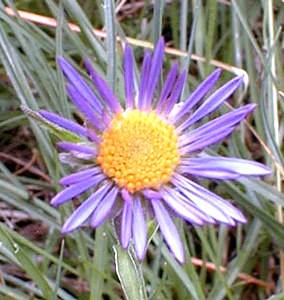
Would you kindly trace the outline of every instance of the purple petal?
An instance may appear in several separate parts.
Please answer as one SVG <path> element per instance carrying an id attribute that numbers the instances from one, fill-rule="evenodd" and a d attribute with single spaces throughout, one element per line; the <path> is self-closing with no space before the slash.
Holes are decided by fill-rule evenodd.
<path id="1" fill-rule="evenodd" d="M 181 165 L 186 167 L 190 173 L 195 175 L 213 178 L 222 179 L 234 179 L 240 176 L 256 176 L 267 175 L 271 174 L 271 170 L 266 166 L 260 163 L 253 161 L 235 158 L 221 157 L 207 157 L 192 158 L 180 163 Z M 231 174 L 232 178 L 229 178 Z M 199 175 L 195 173 L 200 173 Z"/>
<path id="2" fill-rule="evenodd" d="M 151 55 L 150 51 L 145 51 L 143 61 L 142 67 L 140 84 L 139 88 L 138 103 L 138 109 L 142 109 L 147 106 L 146 105 L 145 101 L 146 101 L 145 95 L 146 95 L 147 84 L 149 79 L 149 75 L 151 63 Z"/>
<path id="3" fill-rule="evenodd" d="M 169 214 L 165 208 L 159 200 L 152 200 L 151 203 L 155 213 L 155 215 L 160 227 L 160 229 L 170 249 L 180 263 L 184 263 L 185 259 L 183 246 L 181 241 L 176 227 L 169 215 Z"/>
<path id="4" fill-rule="evenodd" d="M 100 138 L 92 128 L 88 128 L 87 131 L 87 135 L 90 141 L 92 141 L 96 143 L 97 144 L 99 144 L 101 141 L 101 136 Z"/>
<path id="5" fill-rule="evenodd" d="M 82 152 L 73 151 L 69 152 L 71 156 L 72 156 L 76 159 L 88 161 L 88 164 L 92 163 L 95 158 L 96 155 L 92 154 L 87 154 Z M 82 165 L 82 162 L 81 163 Z M 79 164 L 80 166 L 80 163 Z"/>
<path id="6" fill-rule="evenodd" d="M 212 167 L 200 166 L 190 165 L 186 165 L 182 164 L 178 169 L 180 174 L 188 174 L 200 177 L 203 177 L 217 179 L 221 179 L 225 180 L 230 179 L 237 179 L 240 175 L 236 173 L 225 170 L 221 168 Z"/>
<path id="7" fill-rule="evenodd" d="M 186 198 L 192 202 L 204 213 L 218 221 L 224 223 L 231 225 L 235 224 L 233 220 L 227 215 L 225 211 L 223 211 L 222 207 L 219 207 L 213 204 L 212 201 L 208 201 L 208 197 L 205 195 L 199 192 L 198 194 L 192 191 L 193 190 L 186 189 L 181 181 L 177 181 L 173 180 L 173 182 L 176 186 L 180 192 L 182 192 Z"/>
<path id="8" fill-rule="evenodd" d="M 54 206 L 58 206 L 72 199 L 73 198 L 78 196 L 86 191 L 90 188 L 96 185 L 100 182 L 105 178 L 105 176 L 101 174 L 97 174 L 99 175 L 95 176 L 88 180 L 83 182 L 77 183 L 67 188 L 66 188 L 60 192 L 51 200 L 51 204 Z"/>
<path id="9" fill-rule="evenodd" d="M 101 131 L 105 130 L 105 126 L 102 124 L 102 120 L 98 118 L 91 105 L 86 101 L 82 95 L 73 85 L 69 84 L 67 84 L 67 92 L 69 96 L 74 104 L 84 115 L 91 124 L 96 128 Z"/>
<path id="10" fill-rule="evenodd" d="M 58 142 L 57 145 L 61 150 L 66 151 L 73 151 L 80 152 L 86 154 L 95 155 L 96 153 L 96 149 L 92 147 L 83 145 L 82 144 L 67 142 Z"/>
<path id="11" fill-rule="evenodd" d="M 90 223 L 93 228 L 97 227 L 103 223 L 108 216 L 116 200 L 117 192 L 118 194 L 118 189 L 117 187 L 113 187 L 104 197 L 99 204 L 93 213 L 91 219 Z"/>
<path id="12" fill-rule="evenodd" d="M 217 109 L 225 100 L 229 98 L 238 87 L 242 84 L 243 80 L 243 76 L 239 76 L 234 78 L 228 82 L 216 91 L 197 109 L 182 125 L 178 127 L 178 132 L 180 132 L 201 119 L 205 116 Z"/>
<path id="13" fill-rule="evenodd" d="M 136 252 L 138 259 L 142 260 L 144 258 L 146 250 L 147 234 L 147 228 L 144 214 L 142 206 L 139 198 L 135 198 L 133 201 L 133 215 L 132 228 L 132 232 L 134 243 L 135 252 Z"/>
<path id="14" fill-rule="evenodd" d="M 82 77 L 76 70 L 66 59 L 62 57 L 58 57 L 58 59 L 57 60 L 64 74 L 72 85 L 77 89 L 80 94 L 90 103 L 95 110 L 99 113 L 102 111 L 102 105 L 95 95 L 91 88 L 90 87 Z"/>
<path id="15" fill-rule="evenodd" d="M 81 181 L 90 179 L 92 176 L 101 172 L 101 169 L 98 167 L 92 167 L 94 168 L 89 168 L 66 176 L 60 179 L 59 182 L 60 184 L 65 186 L 70 185 L 77 183 L 78 183 Z"/>
<path id="16" fill-rule="evenodd" d="M 186 146 L 180 148 L 180 153 L 184 155 L 184 154 L 191 153 L 198 151 L 200 151 L 206 147 L 215 143 L 219 142 L 229 135 L 234 131 L 235 127 L 231 127 L 223 130 L 220 127 L 220 130 L 216 131 L 214 136 L 213 134 L 213 136 L 209 133 L 198 140 Z"/>
<path id="17" fill-rule="evenodd" d="M 93 212 L 102 200 L 104 196 L 110 187 L 111 183 L 106 183 L 101 187 L 80 205 L 71 215 L 64 224 L 62 228 L 61 233 L 65 234 L 69 233 L 77 228 L 85 222 Z"/>
<path id="18" fill-rule="evenodd" d="M 162 199 L 162 195 L 160 193 L 150 189 L 147 189 L 143 190 L 143 195 L 147 198 L 151 200 L 158 200 Z"/>
<path id="19" fill-rule="evenodd" d="M 176 198 L 179 203 L 177 203 L 177 206 L 174 210 L 177 212 L 180 208 L 182 212 L 183 209 L 189 210 L 189 216 L 185 217 L 186 212 L 184 211 L 181 214 L 182 217 L 190 222 L 192 222 L 192 220 L 188 218 L 193 214 L 199 219 L 198 224 L 202 225 L 203 220 L 205 222 L 214 224 L 215 223 L 214 219 L 210 218 L 209 216 L 205 216 L 197 207 L 187 201 L 182 194 L 176 193 L 178 192 L 170 188 L 165 188 L 165 191 L 159 192 L 154 191 L 149 189 L 144 190 L 143 193 L 145 197 L 151 200 L 159 200 L 163 199 L 163 195 L 167 194 L 169 194 L 167 195 L 173 199 L 166 199 L 169 201 L 173 201 L 171 200 Z M 168 205 L 173 208 L 174 203 Z"/>
<path id="20" fill-rule="evenodd" d="M 205 188 L 199 185 L 192 181 L 190 183 L 190 188 L 197 193 L 202 193 L 203 195 L 207 195 L 208 202 L 209 201 L 211 201 L 216 205 L 222 208 L 227 214 L 228 215 L 235 220 L 242 223 L 246 223 L 246 219 L 245 217 L 240 210 L 235 207 L 228 201 L 223 199 L 214 193 L 211 192 Z"/>
<path id="21" fill-rule="evenodd" d="M 169 96 L 172 90 L 175 83 L 178 72 L 178 65 L 176 62 L 171 68 L 169 72 L 168 73 L 165 83 L 164 83 L 160 98 L 157 104 L 156 109 L 157 113 L 160 113 L 162 109 L 162 108 Z"/>
<path id="22" fill-rule="evenodd" d="M 65 129 L 81 136 L 85 136 L 87 135 L 86 132 L 87 132 L 86 128 L 85 128 L 74 122 L 66 119 L 58 115 L 44 110 L 40 110 L 38 113 L 43 117 L 49 121 Z"/>
<path id="23" fill-rule="evenodd" d="M 165 186 L 160 191 L 163 197 L 163 199 L 169 207 L 175 211 L 177 215 L 178 215 L 183 218 L 187 221 L 198 225 L 203 225 L 204 218 L 205 219 L 207 222 L 206 216 L 205 218 L 202 215 L 198 210 L 194 208 L 194 206 L 184 202 L 181 198 L 179 194 L 173 189 Z"/>
<path id="24" fill-rule="evenodd" d="M 165 115 L 169 114 L 172 110 L 174 106 L 179 98 L 183 89 L 187 74 L 184 70 L 178 78 L 175 85 L 167 102 L 165 106 L 165 110 L 164 113 Z"/>
<path id="25" fill-rule="evenodd" d="M 184 190 L 185 189 L 194 193 L 202 198 L 206 199 L 207 202 L 217 207 L 221 210 L 226 214 L 228 218 L 231 218 L 237 221 L 242 223 L 246 222 L 246 220 L 242 213 L 227 201 L 203 187 L 184 177 L 180 175 L 176 174 L 175 174 L 173 179 L 172 182 L 177 186 L 178 186 Z"/>
<path id="26" fill-rule="evenodd" d="M 221 206 L 222 206 L 224 211 L 226 211 L 227 215 L 228 215 L 236 221 L 240 223 L 246 223 L 247 221 L 246 217 L 243 214 L 240 210 L 235 207 L 227 200 L 227 201 L 220 198 L 216 203 L 216 205 Z"/>
<path id="27" fill-rule="evenodd" d="M 105 80 L 100 77 L 93 68 L 91 63 L 89 60 L 85 60 L 84 62 L 87 70 L 101 97 L 106 102 L 108 106 L 112 111 L 116 113 L 121 112 L 121 107 L 119 101 L 114 94 L 105 81 Z"/>
<path id="28" fill-rule="evenodd" d="M 125 94 L 126 108 L 128 108 L 132 109 L 134 106 L 134 57 L 132 48 L 127 44 L 126 44 L 124 52 L 124 72 L 125 90 Z"/>
<path id="29" fill-rule="evenodd" d="M 121 230 L 120 237 L 121 245 L 125 250 L 128 246 L 131 238 L 132 232 L 132 205 L 133 197 L 125 190 L 122 191 L 122 196 L 124 201 L 121 219 Z"/>
<path id="30" fill-rule="evenodd" d="M 154 93 L 161 71 L 163 63 L 164 53 L 165 43 L 163 38 L 161 37 L 155 47 L 155 49 L 153 54 L 153 58 L 151 62 L 151 66 L 149 74 L 149 79 L 148 77 L 147 83 L 145 99 L 144 103 L 146 104 L 145 109 L 148 110 L 151 108 L 152 101 Z"/>
<path id="31" fill-rule="evenodd" d="M 251 113 L 254 108 L 255 108 L 255 104 L 248 104 L 223 115 L 205 124 L 200 127 L 190 131 L 189 133 L 184 134 L 180 136 L 180 140 L 179 145 L 182 146 L 190 143 L 191 142 L 196 141 L 204 136 L 208 134 L 215 135 L 219 132 L 225 129 L 230 127 L 235 126 L 247 116 L 247 114 Z"/>
<path id="32" fill-rule="evenodd" d="M 209 75 L 190 95 L 188 99 L 186 99 L 182 106 L 175 115 L 174 117 L 174 121 L 176 122 L 180 120 L 185 114 L 189 113 L 190 110 L 207 94 L 211 88 L 215 85 L 219 78 L 221 73 L 221 69 L 217 69 Z"/>

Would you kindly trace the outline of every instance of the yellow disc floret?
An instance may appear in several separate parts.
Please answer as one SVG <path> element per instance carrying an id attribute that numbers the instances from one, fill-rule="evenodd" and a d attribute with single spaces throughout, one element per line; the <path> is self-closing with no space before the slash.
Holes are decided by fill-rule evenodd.
<path id="1" fill-rule="evenodd" d="M 132 193 L 147 188 L 158 188 L 163 184 L 169 181 L 175 168 L 179 161 L 179 156 L 177 138 L 174 127 L 163 120 L 154 112 L 145 112 L 137 110 L 132 110 L 116 115 L 110 124 L 109 128 L 103 133 L 98 155 L 97 162 L 107 176 L 112 178 L 119 186 L 125 188 Z"/>

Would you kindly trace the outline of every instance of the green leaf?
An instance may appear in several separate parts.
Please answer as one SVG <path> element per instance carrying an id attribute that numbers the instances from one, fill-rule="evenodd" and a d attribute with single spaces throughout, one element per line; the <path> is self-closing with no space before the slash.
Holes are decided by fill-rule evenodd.
<path id="1" fill-rule="evenodd" d="M 282 294 L 274 295 L 272 296 L 267 299 L 268 300 L 284 300 L 284 293 L 280 293 Z"/>
<path id="2" fill-rule="evenodd" d="M 113 246 L 115 254 L 115 262 L 117 275 L 120 281 L 127 300 L 145 300 L 147 299 L 144 282 L 143 275 L 133 255 L 128 251 L 123 250 L 119 245 Z"/>
<path id="3" fill-rule="evenodd" d="M 228 191 L 236 201 L 236 202 L 240 204 L 250 213 L 254 216 L 258 218 L 274 238 L 279 247 L 284 250 L 284 225 L 275 220 L 273 217 L 256 205 L 242 192 L 233 184 L 230 182 L 224 182 L 224 185 L 226 185 Z"/>
<path id="4" fill-rule="evenodd" d="M 280 192 L 274 187 L 260 180 L 248 178 L 244 178 L 240 180 L 238 180 L 242 183 L 247 187 L 252 190 L 258 194 L 263 196 L 264 197 L 268 200 L 277 204 L 284 206 L 284 194 Z"/>
<path id="5" fill-rule="evenodd" d="M 107 47 L 107 62 L 108 60 L 107 69 L 107 80 L 112 90 L 115 90 L 116 74 L 116 35 L 115 18 L 115 14 L 114 9 L 113 0 L 105 0 L 104 3 L 105 24 L 107 31 L 106 43 Z"/>
<path id="6" fill-rule="evenodd" d="M 200 299 L 193 283 L 191 279 L 183 268 L 175 259 L 169 251 L 167 247 L 164 245 L 162 245 L 161 250 L 164 257 L 167 262 L 172 268 L 177 276 L 183 284 L 192 297 L 196 300 L 200 300 Z M 156 236 L 154 239 L 155 244 L 157 245 L 159 244 L 159 240 Z"/>
<path id="7" fill-rule="evenodd" d="M 23 247 L 14 242 L 10 235 L 6 232 L 4 224 L 0 224 L 0 239 L 4 245 L 6 247 L 10 250 L 17 259 L 22 267 L 32 279 L 38 286 L 41 290 L 43 294 L 46 299 L 52 299 L 52 291 L 46 279 L 43 275 L 39 269 L 30 258 L 28 254 L 24 249 Z"/>
<path id="8" fill-rule="evenodd" d="M 106 231 L 106 224 L 103 225 L 96 230 L 96 238 L 94 244 L 94 254 L 93 261 L 92 270 L 90 278 L 90 285 L 91 289 L 90 296 L 90 300 L 95 299 L 102 299 L 103 288 L 104 284 L 104 274 L 107 267 L 109 261 L 107 253 L 108 243 L 108 237 Z"/>
<path id="9" fill-rule="evenodd" d="M 17 196 L 27 200 L 29 198 L 28 194 L 25 190 L 21 189 L 18 187 L 8 182 L 1 180 L 0 181 L 0 189 L 5 190 L 14 194 Z"/>

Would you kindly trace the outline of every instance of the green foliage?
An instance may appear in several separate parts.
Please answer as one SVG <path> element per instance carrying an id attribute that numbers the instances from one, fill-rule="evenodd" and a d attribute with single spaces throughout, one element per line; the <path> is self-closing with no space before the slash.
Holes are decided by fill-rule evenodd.
<path id="1" fill-rule="evenodd" d="M 284 228 L 276 216 L 276 207 L 281 208 L 284 203 L 284 197 L 280 187 L 283 176 L 283 106 L 279 93 L 284 87 L 283 54 L 283 37 L 280 26 L 283 22 L 283 1 L 234 1 L 162 1 L 128 1 L 117 11 L 120 1 L 75 1 L 36 0 L 14 1 L 0 1 L 0 131 L 1 135 L 0 172 L 0 299 L 121 299 L 213 299 L 282 299 L 284 295 L 276 295 L 280 291 L 279 250 L 284 250 Z M 265 182 L 247 179 L 236 182 L 225 182 L 212 186 L 213 190 L 242 208 L 248 219 L 248 223 L 237 228 L 228 228 L 224 226 L 196 228 L 187 224 L 178 224 L 187 251 L 187 262 L 183 267 L 175 261 L 153 226 L 153 236 L 149 245 L 148 258 L 141 264 L 136 261 L 131 251 L 125 253 L 117 244 L 111 224 L 106 224 L 94 233 L 88 229 L 83 229 L 61 240 L 60 226 L 73 207 L 66 205 L 60 210 L 50 207 L 48 201 L 58 189 L 57 180 L 66 172 L 59 162 L 53 142 L 54 136 L 70 141 L 78 141 L 78 136 L 66 132 L 44 120 L 34 112 L 41 108 L 56 112 L 66 117 L 81 119 L 66 96 L 64 79 L 56 63 L 56 55 L 62 55 L 71 59 L 83 76 L 87 77 L 81 63 L 83 57 L 89 56 L 97 69 L 102 73 L 122 100 L 123 88 L 120 45 L 115 42 L 116 34 L 124 41 L 125 36 L 156 42 L 161 33 L 165 35 L 168 42 L 190 54 L 195 53 L 205 60 L 196 62 L 190 57 L 180 57 L 166 56 L 165 64 L 169 65 L 172 59 L 179 59 L 185 68 L 190 70 L 183 98 L 213 67 L 209 60 L 216 59 L 220 65 L 227 64 L 224 79 L 239 71 L 235 67 L 245 69 L 250 80 L 247 94 L 238 94 L 231 103 L 234 107 L 251 101 L 258 104 L 257 109 L 248 122 L 259 136 L 255 137 L 249 126 L 243 125 L 227 143 L 216 146 L 213 152 L 260 160 L 268 164 L 275 170 L 275 174 Z M 55 18 L 59 24 L 56 29 L 38 25 L 23 20 L 18 16 L 9 16 L 3 9 L 9 5 L 14 9 L 23 9 Z M 273 278 L 278 289 L 266 289 L 262 286 L 242 281 L 239 277 L 239 273 L 246 273 L 268 283 Z M 43 238 L 33 238 L 34 231 L 24 235 L 23 227 L 32 224 L 40 224 L 38 229 L 46 228 Z M 210 272 L 205 265 L 196 266 L 193 257 L 215 264 L 216 270 Z M 108 38 L 100 39 L 91 29 L 104 27 Z M 72 31 L 67 22 L 76 23 L 82 29 L 80 33 Z M 135 46 L 137 63 L 144 49 Z M 219 266 L 226 266 L 227 272 L 219 271 Z"/>

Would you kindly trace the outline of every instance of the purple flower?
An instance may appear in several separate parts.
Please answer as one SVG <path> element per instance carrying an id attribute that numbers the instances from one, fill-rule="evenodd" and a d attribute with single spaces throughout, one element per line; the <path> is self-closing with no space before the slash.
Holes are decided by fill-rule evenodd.
<path id="1" fill-rule="evenodd" d="M 124 67 L 125 101 L 120 102 L 103 78 L 94 70 L 90 61 L 85 61 L 86 68 L 94 84 L 96 94 L 70 63 L 62 57 L 58 58 L 58 62 L 67 80 L 67 92 L 74 104 L 85 118 L 85 123 L 80 125 L 49 112 L 39 111 L 41 116 L 56 125 L 77 135 L 80 139 L 80 143 L 62 142 L 58 143 L 59 148 L 66 152 L 78 162 L 82 162 L 82 168 L 76 172 L 61 179 L 64 189 L 51 200 L 52 205 L 58 206 L 90 190 L 89 196 L 71 215 L 63 225 L 62 233 L 66 234 L 86 223 L 95 228 L 101 224 L 111 215 L 115 215 L 120 221 L 119 235 L 122 247 L 127 248 L 132 242 L 138 258 L 142 260 L 146 252 L 147 238 L 147 218 L 154 216 L 169 248 L 180 263 L 185 261 L 183 246 L 173 220 L 176 216 L 196 225 L 223 223 L 234 226 L 238 222 L 244 223 L 246 219 L 242 213 L 230 203 L 196 183 L 192 178 L 236 179 L 242 176 L 256 176 L 270 174 L 270 170 L 260 163 L 241 159 L 206 155 L 202 150 L 230 135 L 239 123 L 256 107 L 252 104 L 246 105 L 225 114 L 203 125 L 195 125 L 202 119 L 218 109 L 235 91 L 243 82 L 242 76 L 235 77 L 220 88 L 211 92 L 220 76 L 221 70 L 216 70 L 206 78 L 184 102 L 177 105 L 186 79 L 186 72 L 178 72 L 178 67 L 175 63 L 168 73 L 160 95 L 156 91 L 162 68 L 164 49 L 164 41 L 161 37 L 152 55 L 148 50 L 144 57 L 139 86 L 137 90 L 134 81 L 134 59 L 133 50 L 127 45 L 125 46 L 123 67 Z M 203 100 L 210 91 L 210 96 Z"/>

